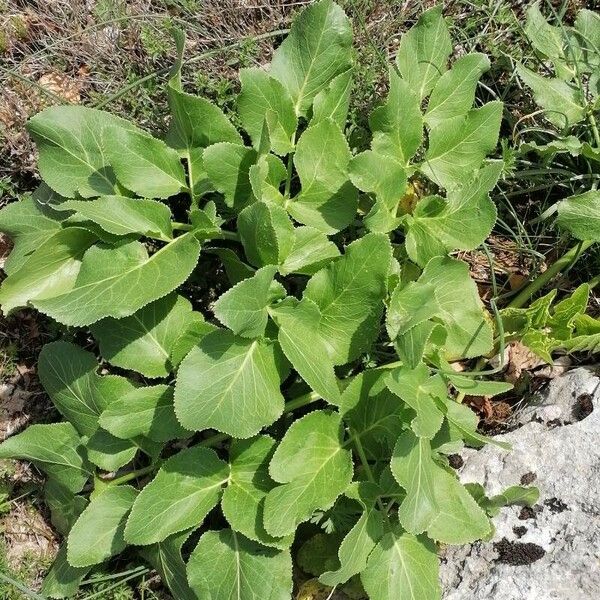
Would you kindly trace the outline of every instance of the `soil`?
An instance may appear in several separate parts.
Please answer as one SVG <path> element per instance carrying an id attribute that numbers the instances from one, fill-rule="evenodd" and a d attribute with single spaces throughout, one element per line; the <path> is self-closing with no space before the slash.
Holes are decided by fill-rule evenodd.
<path id="1" fill-rule="evenodd" d="M 494 544 L 494 548 L 499 556 L 497 560 L 499 562 L 516 566 L 529 565 L 541 559 L 546 553 L 542 547 L 533 543 L 511 542 L 504 538 L 501 541 Z"/>
<path id="2" fill-rule="evenodd" d="M 527 472 L 521 477 L 520 481 L 521 485 L 529 485 L 533 483 L 536 480 L 537 476 L 535 473 L 531 472 Z"/>
<path id="3" fill-rule="evenodd" d="M 518 538 L 520 538 L 524 536 L 527 532 L 528 531 L 526 527 L 524 526 L 515 526 L 514 528 L 513 526 L 513 531 Z"/>
<path id="4" fill-rule="evenodd" d="M 518 519 L 523 520 L 535 519 L 536 515 L 534 510 L 531 507 L 525 506 L 521 509 Z"/>
<path id="5" fill-rule="evenodd" d="M 544 500 L 544 505 L 548 507 L 551 513 L 555 514 L 560 513 L 566 511 L 569 507 L 563 502 L 559 499 L 555 497 Z"/>
<path id="6" fill-rule="evenodd" d="M 463 458 L 458 454 L 453 454 L 448 456 L 448 460 L 451 467 L 455 469 L 459 469 L 463 466 L 464 462 Z"/>
<path id="7" fill-rule="evenodd" d="M 583 420 L 587 417 L 593 412 L 594 408 L 592 400 L 592 396 L 586 393 L 580 395 L 575 402 L 572 409 L 572 418 L 575 422 Z"/>

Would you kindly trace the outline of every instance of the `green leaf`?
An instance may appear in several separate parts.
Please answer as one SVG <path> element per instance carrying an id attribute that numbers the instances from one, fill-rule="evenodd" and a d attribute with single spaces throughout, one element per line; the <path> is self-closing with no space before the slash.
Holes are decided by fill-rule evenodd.
<path id="1" fill-rule="evenodd" d="M 389 301 L 386 316 L 386 326 L 389 337 L 393 341 L 399 336 L 405 334 L 417 326 L 430 319 L 437 317 L 440 312 L 440 306 L 435 295 L 435 286 L 430 283 L 409 282 L 406 286 L 397 285 Z"/>
<path id="2" fill-rule="evenodd" d="M 145 559 L 158 571 L 163 583 L 167 586 L 174 598 L 178 600 L 198 600 L 199 596 L 191 589 L 188 583 L 186 565 L 182 557 L 182 546 L 190 536 L 192 532 L 188 530 L 181 533 L 170 536 L 164 540 L 155 544 L 142 548 L 140 552 Z"/>
<path id="3" fill-rule="evenodd" d="M 228 480 L 229 468 L 211 449 L 196 446 L 181 451 L 167 460 L 161 467 L 153 480 L 143 488 L 134 504 L 125 529 L 125 540 L 129 543 L 137 545 L 147 545 L 163 541 L 170 535 L 201 524 L 208 513 L 219 501 L 222 487 Z"/>
<path id="4" fill-rule="evenodd" d="M 230 476 L 228 485 L 224 492 L 221 505 L 223 513 L 233 530 L 242 534 L 246 537 L 265 545 L 280 548 L 285 548 L 291 544 L 292 538 L 275 538 L 267 533 L 263 525 L 264 500 L 268 492 L 278 485 L 269 477 L 268 466 L 273 454 L 276 443 L 271 437 L 262 435 L 246 440 L 235 440 L 230 447 Z"/>
<path id="5" fill-rule="evenodd" d="M 373 133 L 372 150 L 378 154 L 390 156 L 403 166 L 407 166 L 409 161 L 415 154 L 421 144 L 423 137 L 423 122 L 420 107 L 420 100 L 413 87 L 406 80 L 401 78 L 394 70 L 390 68 L 389 75 L 390 88 L 386 104 L 375 109 L 369 119 L 370 128 Z"/>
<path id="6" fill-rule="evenodd" d="M 406 249 L 411 260 L 424 267 L 431 258 L 456 250 L 472 250 L 481 244 L 491 232 L 496 221 L 497 211 L 488 194 L 496 184 L 502 168 L 502 161 L 496 161 L 481 169 L 474 179 L 456 189 L 449 191 L 446 201 L 429 202 L 425 199 L 418 203 L 412 215 L 406 216 Z"/>
<path id="7" fill-rule="evenodd" d="M 294 368 L 311 388 L 323 398 L 333 404 L 338 405 L 340 400 L 340 394 L 333 363 L 328 354 L 328 348 L 320 334 L 315 329 L 315 323 L 319 323 L 320 313 L 318 308 L 311 300 L 305 299 L 296 305 L 290 306 L 280 306 L 274 312 L 275 319 L 279 327 L 278 340 L 283 352 Z M 319 360 L 315 360 L 315 356 L 319 356 Z"/>
<path id="8" fill-rule="evenodd" d="M 102 562 L 107 559 L 120 553 L 127 545 L 123 537 L 123 533 L 127 517 L 138 494 L 137 490 L 130 486 L 122 485 L 107 488 L 99 495 L 94 498 L 80 516 L 69 533 L 67 555 L 69 564 L 74 567 L 88 567 Z M 90 532 L 97 532 L 92 544 L 90 538 Z"/>
<path id="9" fill-rule="evenodd" d="M 128 189 L 141 196 L 153 198 L 167 198 L 187 189 L 185 173 L 177 152 L 168 146 L 162 141 L 145 134 L 140 134 L 116 127 L 106 132 L 104 140 L 106 153 L 119 182 Z"/>
<path id="10" fill-rule="evenodd" d="M 410 88 L 416 91 L 420 101 L 429 94 L 440 77 L 446 71 L 448 58 L 452 52 L 452 42 L 446 24 L 442 15 L 442 5 L 431 8 L 420 15 L 417 23 L 406 33 L 402 36 L 400 46 L 396 58 L 396 62 L 402 76 Z"/>
<path id="11" fill-rule="evenodd" d="M 236 252 L 228 248 L 209 248 L 207 251 L 211 254 L 218 256 L 222 263 L 230 283 L 234 285 L 240 281 L 252 276 L 255 271 L 256 270 L 241 260 Z"/>
<path id="12" fill-rule="evenodd" d="M 332 79 L 328 85 L 315 96 L 313 104 L 313 114 L 310 123 L 315 124 L 320 121 L 327 119 L 333 120 L 339 128 L 343 130 L 346 124 L 350 100 L 350 94 L 353 83 L 353 69 L 350 69 L 338 75 Z"/>
<path id="13" fill-rule="evenodd" d="M 253 194 L 256 199 L 269 203 L 273 203 L 278 205 L 283 203 L 283 195 L 280 191 L 281 184 L 286 178 L 287 174 L 287 170 L 280 158 L 272 154 L 264 154 L 258 157 L 256 164 L 251 166 L 249 170 L 249 178 Z"/>
<path id="14" fill-rule="evenodd" d="M 337 555 L 337 551 L 340 545 L 341 537 L 335 533 L 331 534 L 317 533 L 302 544 L 297 553 L 296 558 L 296 563 L 305 573 L 318 576 L 330 569 L 336 569 L 339 565 L 339 561 Z"/>
<path id="15" fill-rule="evenodd" d="M 442 425 L 443 415 L 434 401 L 434 397 L 447 397 L 447 389 L 442 379 L 438 376 L 430 376 L 429 369 L 422 362 L 418 367 L 412 370 L 404 367 L 395 370 L 386 377 L 386 386 L 416 412 L 416 416 L 410 425 L 416 436 L 432 439 Z"/>
<path id="16" fill-rule="evenodd" d="M 54 296 L 72 288 L 80 270 L 84 253 L 96 239 L 94 235 L 85 229 L 73 227 L 59 230 L 24 259 L 19 269 L 13 272 L 4 280 L 0 289 L 0 302 L 3 312 L 7 314 L 16 308 L 24 306 L 33 301 Z"/>
<path id="17" fill-rule="evenodd" d="M 441 346 L 445 340 L 446 333 L 442 325 L 437 324 L 433 321 L 425 321 L 413 327 L 405 333 L 399 335 L 394 341 L 394 345 L 399 357 L 406 366 L 412 369 L 416 368 L 423 359 L 428 345 Z"/>
<path id="18" fill-rule="evenodd" d="M 62 215 L 41 204 L 32 197 L 27 196 L 19 200 L 9 203 L 0 210 L 0 230 L 8 235 L 13 243 L 12 251 L 5 261 L 3 269 L 8 276 L 14 273 L 22 266 L 30 255 L 61 229 Z"/>
<path id="19" fill-rule="evenodd" d="M 576 238 L 580 240 L 591 240 L 596 242 L 600 242 L 600 191 L 596 190 L 591 190 L 582 194 L 568 197 L 558 203 L 558 215 L 557 224 L 568 231 Z"/>
<path id="20" fill-rule="evenodd" d="M 258 154 L 254 149 L 232 143 L 222 142 L 208 147 L 203 154 L 203 160 L 204 166 L 212 183 L 217 190 L 224 195 L 226 205 L 238 211 L 253 202 L 253 196 L 249 176 L 250 167 L 257 162 Z"/>
<path id="21" fill-rule="evenodd" d="M 447 119 L 466 114 L 473 105 L 477 84 L 482 74 L 489 70 L 490 64 L 488 57 L 480 53 L 473 53 L 460 57 L 454 64 L 450 70 L 443 74 L 437 82 L 430 97 L 424 119 L 430 127 L 434 127 Z"/>
<path id="22" fill-rule="evenodd" d="M 335 233 L 349 225 L 355 217 L 357 206 L 357 192 L 348 178 L 348 166 L 352 156 L 344 135 L 332 120 L 324 120 L 308 128 L 299 139 L 294 156 L 294 163 L 302 185 L 301 192 L 286 207 L 293 218 L 301 223 L 315 228 L 327 234 Z"/>
<path id="23" fill-rule="evenodd" d="M 494 496 L 485 502 L 483 506 L 490 516 L 495 516 L 500 513 L 500 508 L 509 505 L 515 505 L 532 506 L 538 502 L 540 494 L 538 487 L 510 486 L 504 490 L 501 494 Z"/>
<path id="24" fill-rule="evenodd" d="M 237 107 L 243 127 L 248 132 L 255 148 L 258 149 L 264 123 L 266 119 L 270 136 L 270 147 L 276 154 L 285 155 L 293 150 L 293 138 L 298 124 L 293 101 L 280 81 L 272 77 L 261 68 L 240 69 L 240 79 L 242 88 L 237 101 Z"/>
<path id="25" fill-rule="evenodd" d="M 440 467 L 435 471 L 434 486 L 435 499 L 439 510 L 438 514 L 428 528 L 427 533 L 429 537 L 446 544 L 463 544 L 472 542 L 486 537 L 490 530 L 491 524 L 487 516 L 463 485 L 452 475 Z"/>
<path id="26" fill-rule="evenodd" d="M 600 16 L 592 10 L 582 9 L 577 14 L 575 21 L 575 29 L 579 35 L 583 56 L 582 56 L 586 70 L 594 74 L 600 65 Z M 582 66 L 578 65 L 582 70 Z"/>
<path id="27" fill-rule="evenodd" d="M 111 402 L 107 409 L 100 415 L 100 425 L 114 436 L 123 439 L 131 439 L 141 435 L 157 442 L 164 442 L 178 438 L 188 437 L 192 434 L 180 426 L 176 418 L 173 406 L 173 387 L 162 384 L 153 386 L 137 388 Z"/>
<path id="28" fill-rule="evenodd" d="M 269 466 L 269 473 L 274 480 L 282 484 L 269 492 L 266 497 L 264 509 L 264 522 L 267 532 L 275 536 L 281 536 L 293 533 L 299 523 L 307 521 L 316 509 L 325 510 L 331 507 L 339 495 L 343 493 L 350 483 L 353 475 L 353 468 L 350 451 L 343 446 L 343 428 L 338 414 L 321 411 L 315 411 L 296 421 L 289 428 L 274 454 Z"/>
<path id="29" fill-rule="evenodd" d="M 67 488 L 70 492 L 78 492 L 83 488 L 91 474 L 88 463 L 85 459 L 80 437 L 74 427 L 68 422 L 52 424 L 37 424 L 31 425 L 21 433 L 8 438 L 0 446 L 0 459 L 18 459 L 30 461 L 52 478 Z"/>
<path id="30" fill-rule="evenodd" d="M 119 192 L 113 170 L 107 152 L 108 147 L 113 143 L 108 137 L 116 127 L 124 131 L 145 135 L 130 122 L 99 110 L 75 105 L 64 105 L 47 108 L 30 119 L 27 126 L 39 150 L 38 168 L 43 179 L 53 190 L 65 197 L 90 197 L 115 194 Z"/>
<path id="31" fill-rule="evenodd" d="M 126 243 L 118 247 L 95 246 L 85 254 L 73 289 L 48 299 L 34 300 L 34 305 L 42 312 L 65 324 L 72 325 L 89 325 L 105 317 L 125 318 L 153 301 L 167 294 L 186 280 L 196 265 L 200 249 L 199 244 L 191 232 L 177 238 L 149 257 L 144 246 L 138 242 Z M 138 285 L 138 281 L 145 281 L 143 286 Z"/>
<path id="32" fill-rule="evenodd" d="M 63 543 L 50 569 L 44 578 L 40 592 L 44 597 L 51 598 L 69 598 L 75 596 L 83 579 L 89 571 L 89 567 L 74 567 L 69 564 L 67 560 L 67 545 Z"/>
<path id="33" fill-rule="evenodd" d="M 519 64 L 516 69 L 519 76 L 525 84 L 532 90 L 536 103 L 545 111 L 544 115 L 549 122 L 561 129 L 566 129 L 583 120 L 586 114 L 586 104 L 581 91 L 577 85 L 557 78 L 543 77 Z"/>
<path id="34" fill-rule="evenodd" d="M 221 600 L 255 600 L 259 598 L 267 600 L 282 600 L 292 597 L 292 563 L 289 551 L 281 551 L 264 547 L 229 529 L 205 532 L 190 557 L 187 568 L 189 585 L 202 599 Z"/>
<path id="35" fill-rule="evenodd" d="M 328 262 L 332 259 L 338 257 L 340 254 L 336 245 L 328 239 L 326 235 L 319 231 L 311 227 L 298 227 L 293 230 L 294 237 L 292 247 L 286 258 L 280 268 L 280 274 L 285 275 L 292 273 L 297 273 L 309 275 L 313 275 Z"/>
<path id="36" fill-rule="evenodd" d="M 502 102 L 494 101 L 486 104 L 479 108 L 470 110 L 466 115 L 450 118 L 431 128 L 429 139 L 429 145 L 421 171 L 436 184 L 448 189 L 460 186 L 466 178 L 471 179 L 476 170 L 480 168 L 486 155 L 494 150 L 497 145 L 503 106 Z"/>
<path id="37" fill-rule="evenodd" d="M 91 200 L 67 200 L 58 206 L 59 210 L 71 210 L 76 212 L 76 216 L 93 222 L 100 226 L 103 230 L 113 235 L 122 236 L 133 234 L 142 235 L 168 241 L 172 239 L 171 212 L 167 206 L 157 201 L 150 200 L 129 198 L 122 196 L 104 196 Z"/>
<path id="38" fill-rule="evenodd" d="M 460 392 L 470 395 L 481 396 L 493 396 L 502 394 L 514 388 L 512 384 L 500 381 L 495 381 L 477 380 L 472 377 L 445 372 L 444 377 L 449 380 L 452 385 Z"/>
<path id="39" fill-rule="evenodd" d="M 98 341 L 102 357 L 115 366 L 136 371 L 148 377 L 165 377 L 173 370 L 170 356 L 184 328 L 189 325 L 197 313 L 193 313 L 191 303 L 185 298 L 176 294 L 170 294 L 145 306 L 130 316 L 122 319 L 107 318 L 93 324 L 90 328 L 94 336 Z"/>
<path id="40" fill-rule="evenodd" d="M 247 257 L 249 262 L 258 267 L 269 265 L 280 265 L 286 258 L 294 245 L 294 227 L 284 208 L 273 203 L 260 201 L 253 204 L 244 209 L 238 217 L 237 222 L 238 231 Z"/>
<path id="41" fill-rule="evenodd" d="M 138 447 L 133 441 L 127 440 L 123 440 L 114 436 L 102 428 L 98 428 L 86 443 L 86 447 L 88 459 L 95 465 L 108 472 L 115 471 L 128 464 L 133 460 L 138 451 Z"/>
<path id="42" fill-rule="evenodd" d="M 431 600 L 440 600 L 441 594 L 438 578 L 438 560 L 435 545 L 424 536 L 416 537 L 403 531 L 397 526 L 384 536 L 370 555 L 366 568 L 361 574 L 361 580 L 365 589 L 371 600 Z"/>
<path id="43" fill-rule="evenodd" d="M 52 478 L 48 478 L 44 486 L 44 500 L 50 510 L 51 521 L 53 526 L 61 535 L 66 536 L 74 523 L 88 504 L 88 500 L 82 496 L 75 494 L 57 480 Z"/>
<path id="44" fill-rule="evenodd" d="M 217 330 L 202 338 L 197 346 L 193 348 L 180 365 L 175 390 L 175 410 L 180 423 L 188 429 L 197 430 L 213 428 L 238 438 L 247 438 L 256 434 L 264 427 L 271 424 L 281 416 L 284 406 L 284 399 L 280 391 L 281 375 L 279 371 L 281 360 L 274 345 L 267 341 L 241 338 L 226 330 Z"/>
<path id="45" fill-rule="evenodd" d="M 234 334 L 249 338 L 256 338 L 264 335 L 268 319 L 268 313 L 267 309 L 272 300 L 272 288 L 277 267 L 273 266 L 268 266 L 260 269 L 251 277 L 238 283 L 218 298 L 213 308 L 214 316 L 223 324 L 232 330 Z"/>
<path id="46" fill-rule="evenodd" d="M 100 386 L 101 377 L 97 375 L 98 363 L 95 355 L 75 345 L 65 341 L 56 341 L 44 346 L 39 356 L 38 372 L 41 383 L 59 412 L 74 425 L 81 435 L 90 436 L 97 430 L 99 416 L 113 399 L 107 396 L 104 389 Z"/>
<path id="47" fill-rule="evenodd" d="M 433 460 L 431 446 L 429 439 L 422 437 L 417 437 L 412 431 L 407 431 L 398 438 L 391 459 L 391 470 L 396 480 L 406 491 L 406 496 L 400 505 L 398 512 L 399 522 L 408 532 L 417 535 L 422 533 L 429 527 L 439 511 L 434 489 L 436 472 L 439 468 Z"/>
<path id="48" fill-rule="evenodd" d="M 271 75 L 280 81 L 288 91 L 293 100 L 296 115 L 305 116 L 316 95 L 324 89 L 338 75 L 348 70 L 352 63 L 352 31 L 350 23 L 343 10 L 330 0 L 321 0 L 302 11 L 294 21 L 287 37 L 274 53 L 270 71 Z"/>
<path id="49" fill-rule="evenodd" d="M 355 359 L 369 348 L 378 334 L 378 324 L 383 312 L 383 300 L 387 291 L 387 277 L 391 260 L 391 248 L 388 237 L 382 234 L 371 233 L 352 243 L 347 247 L 344 256 L 326 266 L 309 280 L 304 293 L 304 298 L 312 301 L 320 310 L 320 320 L 314 323 L 326 345 L 328 353 L 334 364 L 343 364 Z"/>
<path id="50" fill-rule="evenodd" d="M 201 313 L 193 311 L 190 315 L 186 325 L 183 329 L 179 330 L 179 334 L 176 339 L 171 351 L 170 360 L 173 367 L 177 368 L 181 362 L 194 346 L 198 344 L 201 338 L 217 329 L 216 326 L 205 321 Z"/>

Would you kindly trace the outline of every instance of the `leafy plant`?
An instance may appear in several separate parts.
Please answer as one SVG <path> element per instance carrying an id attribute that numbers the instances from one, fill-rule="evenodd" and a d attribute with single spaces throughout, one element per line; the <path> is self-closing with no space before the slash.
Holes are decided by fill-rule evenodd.
<path id="1" fill-rule="evenodd" d="M 493 396 L 511 386 L 453 370 L 448 362 L 485 356 L 494 349 L 494 329 L 466 265 L 448 254 L 480 246 L 495 225 L 496 209 L 488 194 L 501 174 L 502 162 L 486 159 L 497 145 L 502 109 L 500 101 L 473 107 L 478 78 L 490 65 L 484 54 L 469 54 L 448 65 L 453 46 L 439 7 L 428 10 L 402 39 L 395 63 L 390 67 L 388 100 L 371 114 L 372 147 L 353 156 L 344 133 L 352 81 L 352 30 L 342 10 L 330 0 L 321 0 L 301 12 L 268 69 L 243 69 L 237 108 L 244 131 L 239 133 L 218 107 L 181 89 L 184 39 L 175 31 L 180 54 L 168 84 L 172 126 L 165 142 L 110 114 L 78 106 L 51 107 L 32 118 L 28 127 L 38 146 L 42 185 L 34 194 L 0 210 L 0 226 L 14 241 L 0 295 L 5 313 L 29 305 L 66 326 L 89 328 L 103 358 L 66 340 L 48 343 L 39 357 L 39 378 L 65 422 L 32 426 L 0 445 L 0 458 L 26 458 L 48 475 L 44 493 L 56 528 L 67 539 L 42 587 L 49 597 L 73 596 L 88 573 L 120 554 L 136 552 L 155 568 L 177 599 L 290 598 L 292 589 L 292 557 L 318 534 L 331 553 L 316 574 L 328 586 L 362 585 L 371 600 L 439 598 L 437 544 L 463 544 L 492 535 L 491 515 L 508 502 L 535 502 L 535 492 L 514 488 L 489 500 L 479 486 L 462 486 L 446 458 L 464 445 L 501 444 L 478 433 L 476 415 L 454 398 L 455 392 Z M 208 278 L 200 253 L 221 260 L 231 285 L 203 315 L 193 283 Z"/>

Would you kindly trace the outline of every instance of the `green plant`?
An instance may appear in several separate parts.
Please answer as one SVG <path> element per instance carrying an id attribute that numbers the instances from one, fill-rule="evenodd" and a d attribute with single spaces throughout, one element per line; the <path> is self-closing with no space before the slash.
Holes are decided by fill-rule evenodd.
<path id="1" fill-rule="evenodd" d="M 328 586 L 361 585 L 372 600 L 439 598 L 437 544 L 461 544 L 492 535 L 491 515 L 508 502 L 535 503 L 536 490 L 516 487 L 489 499 L 480 486 L 462 486 L 446 458 L 466 444 L 499 443 L 478 433 L 476 415 L 459 402 L 464 393 L 492 396 L 511 389 L 506 383 L 481 379 L 478 372 L 457 374 L 449 363 L 484 357 L 494 350 L 494 323 L 480 300 L 466 264 L 448 255 L 480 246 L 495 225 L 496 209 L 488 194 L 501 174 L 502 161 L 486 160 L 497 144 L 503 104 L 493 101 L 473 109 L 478 78 L 490 67 L 485 54 L 464 55 L 447 68 L 453 46 L 439 7 L 427 11 L 401 40 L 386 102 L 371 114 L 372 148 L 353 157 L 344 133 L 352 80 L 352 31 L 342 10 L 329 0 L 320 0 L 301 13 L 267 69 L 242 69 L 237 111 L 245 132 L 240 134 L 218 107 L 181 89 L 182 36 L 174 31 L 180 53 L 168 85 L 172 122 L 165 142 L 152 137 L 124 119 L 80 106 L 51 107 L 31 119 L 28 127 L 40 150 L 39 169 L 44 182 L 34 194 L 0 211 L 0 226 L 14 241 L 0 295 L 5 312 L 29 305 L 66 326 L 89 329 L 102 356 L 102 375 L 96 354 L 64 340 L 46 345 L 39 356 L 38 376 L 65 422 L 32 426 L 0 445 L 0 458 L 28 459 L 46 473 L 45 496 L 55 528 L 67 538 L 42 587 L 47 597 L 73 596 L 88 573 L 120 555 L 138 554 L 158 571 L 176 599 L 290 598 L 292 587 L 292 557 L 322 529 L 331 553 L 318 576 Z M 198 281 L 213 286 L 202 255 L 221 262 L 231 283 L 205 315 L 199 310 Z"/>

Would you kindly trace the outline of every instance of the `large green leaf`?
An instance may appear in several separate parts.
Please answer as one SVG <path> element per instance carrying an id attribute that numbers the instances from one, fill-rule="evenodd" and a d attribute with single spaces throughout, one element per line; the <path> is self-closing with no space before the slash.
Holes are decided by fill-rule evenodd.
<path id="1" fill-rule="evenodd" d="M 325 510 L 331 507 L 339 495 L 343 493 L 350 483 L 353 475 L 353 468 L 350 451 L 343 446 L 343 428 L 338 414 L 321 411 L 316 411 L 292 423 L 274 454 L 269 466 L 269 473 L 274 480 L 282 484 L 269 491 L 266 497 L 264 509 L 264 522 L 267 532 L 275 536 L 281 536 L 293 533 L 299 523 L 308 520 L 314 511 L 318 509 Z"/>
<path id="2" fill-rule="evenodd" d="M 271 148 L 276 154 L 285 155 L 293 149 L 293 138 L 298 124 L 293 101 L 280 81 L 272 77 L 260 67 L 240 70 L 240 77 L 242 88 L 237 101 L 238 112 L 243 125 L 250 136 L 254 146 L 258 149 L 265 120 L 268 126 Z"/>
<path id="3" fill-rule="evenodd" d="M 18 459 L 30 461 L 47 474 L 72 492 L 79 492 L 92 474 L 85 458 L 81 439 L 73 426 L 67 422 L 52 424 L 37 424 L 31 425 L 20 434 L 10 437 L 0 445 L 0 459 Z"/>
<path id="4" fill-rule="evenodd" d="M 455 189 L 450 190 L 445 201 L 435 197 L 430 197 L 418 203 L 412 215 L 406 216 L 406 249 L 410 258 L 422 267 L 432 258 L 456 249 L 471 250 L 480 245 L 490 233 L 495 223 L 497 214 L 496 207 L 487 194 L 495 186 L 502 168 L 502 162 L 496 161 L 481 169 L 474 179 Z"/>
<path id="5" fill-rule="evenodd" d="M 285 548 L 291 544 L 292 539 L 276 538 L 268 534 L 264 528 L 263 522 L 264 500 L 268 492 L 278 485 L 269 477 L 268 466 L 275 448 L 276 442 L 270 436 L 260 436 L 246 440 L 235 440 L 230 447 L 230 476 L 228 485 L 224 492 L 221 505 L 225 517 L 233 529 L 248 538 L 266 545 Z"/>
<path id="6" fill-rule="evenodd" d="M 288 600 L 292 593 L 292 563 L 289 551 L 281 551 L 264 547 L 229 529 L 218 531 L 205 532 L 190 557 L 187 568 L 189 584 L 202 600 Z"/>
<path id="7" fill-rule="evenodd" d="M 108 472 L 115 471 L 128 464 L 132 461 L 137 453 L 138 449 L 137 445 L 133 441 L 127 440 L 123 440 L 114 436 L 102 428 L 98 428 L 86 443 L 86 449 L 88 460 L 101 469 Z"/>
<path id="8" fill-rule="evenodd" d="M 70 598 L 76 595 L 80 585 L 86 575 L 90 571 L 89 567 L 74 567 L 69 564 L 67 560 L 67 546 L 63 543 L 50 569 L 45 577 L 40 591 L 44 598 Z"/>
<path id="9" fill-rule="evenodd" d="M 329 355 L 334 364 L 344 364 L 356 358 L 370 347 L 378 333 L 377 325 L 383 312 L 383 302 L 387 289 L 387 278 L 391 260 L 391 248 L 387 235 L 371 233 L 349 245 L 343 257 L 331 263 L 312 277 L 306 287 L 303 297 L 310 300 L 319 308 L 320 320 L 314 324 L 325 344 Z"/>
<path id="10" fill-rule="evenodd" d="M 172 369 L 170 355 L 184 328 L 189 325 L 197 313 L 193 313 L 191 304 L 185 297 L 174 294 L 170 294 L 147 305 L 128 317 L 121 319 L 107 318 L 93 324 L 90 328 L 94 336 L 98 340 L 102 357 L 115 366 L 136 371 L 148 377 L 166 377 Z"/>
<path id="11" fill-rule="evenodd" d="M 348 177 L 348 166 L 352 156 L 344 135 L 334 122 L 328 119 L 311 126 L 302 135 L 297 144 L 294 161 L 302 186 L 301 193 L 286 206 L 294 219 L 305 225 L 313 227 L 327 234 L 335 233 L 350 224 L 355 217 L 357 206 L 357 192 Z"/>
<path id="12" fill-rule="evenodd" d="M 71 289 L 74 284 L 79 273 L 85 251 L 92 245 L 96 238 L 92 233 L 82 228 L 71 227 L 66 229 L 60 229 L 47 239 L 32 253 L 25 257 L 18 270 L 14 271 L 2 282 L 0 289 L 0 303 L 5 314 L 13 310 L 36 300 L 55 296 Z"/>
<path id="13" fill-rule="evenodd" d="M 213 428 L 235 437 L 246 438 L 256 434 L 264 427 L 271 424 L 282 415 L 284 407 L 284 400 L 279 388 L 281 381 L 281 358 L 274 345 L 268 341 L 245 339 L 225 330 L 220 329 L 203 337 L 182 362 L 179 368 L 175 392 L 175 408 L 178 419 L 184 427 L 194 430 Z"/>
<path id="14" fill-rule="evenodd" d="M 420 108 L 420 100 L 413 86 L 399 76 L 394 70 L 390 69 L 389 76 L 390 88 L 386 104 L 375 109 L 369 118 L 370 128 L 373 133 L 372 148 L 378 154 L 391 156 L 403 166 L 406 166 L 421 144 L 423 136 L 423 123 Z"/>
<path id="15" fill-rule="evenodd" d="M 582 194 L 568 197 L 558 203 L 558 217 L 557 222 L 559 226 L 567 230 L 576 238 L 580 240 L 591 240 L 595 242 L 600 242 L 600 191 L 596 190 L 591 190 Z"/>
<path id="16" fill-rule="evenodd" d="M 420 100 L 427 96 L 447 67 L 447 62 L 452 50 L 452 43 L 446 24 L 442 15 L 442 5 L 431 8 L 420 15 L 417 23 L 402 37 L 396 60 L 400 72 L 410 88 L 414 90 Z"/>
<path id="17" fill-rule="evenodd" d="M 69 533 L 67 555 L 69 564 L 74 567 L 86 567 L 100 563 L 107 559 L 120 553 L 126 546 L 123 533 L 127 516 L 138 494 L 137 490 L 131 486 L 123 485 L 108 488 L 94 498 L 80 516 Z M 90 532 L 96 532 L 92 544 L 90 538 Z"/>
<path id="18" fill-rule="evenodd" d="M 89 325 L 105 317 L 126 317 L 153 301 L 167 294 L 186 280 L 195 266 L 199 255 L 200 247 L 193 234 L 189 233 L 177 238 L 149 257 L 146 248 L 139 242 L 125 243 L 118 247 L 95 246 L 86 252 L 74 286 L 71 290 L 48 299 L 34 300 L 33 304 L 42 312 L 65 324 L 74 325 Z"/>
<path id="19" fill-rule="evenodd" d="M 293 243 L 292 247 L 280 268 L 280 273 L 284 275 L 292 273 L 299 273 L 308 275 L 312 275 L 333 258 L 338 257 L 340 253 L 335 243 L 329 240 L 325 234 L 311 227 L 296 227 L 293 231 Z"/>
<path id="20" fill-rule="evenodd" d="M 366 568 L 361 574 L 361 581 L 371 600 L 441 600 L 441 592 L 438 579 L 438 560 L 435 545 L 423 536 L 415 537 L 396 526 L 384 536 L 370 555 Z"/>
<path id="21" fill-rule="evenodd" d="M 353 69 L 349 69 L 333 78 L 329 84 L 315 96 L 313 104 L 313 114 L 310 122 L 313 124 L 325 119 L 332 119 L 341 129 L 345 128 L 349 108 L 350 96 L 353 80 Z"/>
<path id="22" fill-rule="evenodd" d="M 147 545 L 163 541 L 170 535 L 201 524 L 208 512 L 218 503 L 223 485 L 228 481 L 229 467 L 210 449 L 196 446 L 181 451 L 169 459 L 162 465 L 154 479 L 144 487 L 134 504 L 125 529 L 125 540 L 129 543 L 137 545 Z"/>
<path id="23" fill-rule="evenodd" d="M 494 150 L 497 145 L 503 105 L 500 101 L 492 101 L 479 108 L 470 110 L 466 115 L 454 117 L 448 119 L 431 128 L 428 149 L 420 170 L 435 183 L 447 189 L 460 186 L 467 179 L 471 179 L 482 163 L 487 154 Z"/>
<path id="24" fill-rule="evenodd" d="M 50 516 L 53 527 L 62 535 L 66 536 L 74 523 L 78 517 L 88 504 L 88 500 L 83 496 L 73 493 L 65 486 L 54 478 L 48 478 L 44 486 L 44 500 L 50 510 Z"/>
<path id="25" fill-rule="evenodd" d="M 279 80 L 288 91 L 293 100 L 296 114 L 304 116 L 316 95 L 324 89 L 331 80 L 348 69 L 352 62 L 352 31 L 350 23 L 343 10 L 330 0 L 320 0 L 300 13 L 293 24 L 290 33 L 274 53 L 270 71 L 272 76 Z"/>
<path id="26" fill-rule="evenodd" d="M 39 152 L 38 168 L 43 179 L 53 190 L 65 197 L 110 195 L 119 192 L 107 149 L 111 142 L 107 142 L 107 135 L 117 128 L 127 132 L 143 133 L 130 122 L 102 111 L 81 106 L 64 105 L 47 108 L 30 119 L 28 129 L 37 145 Z"/>

